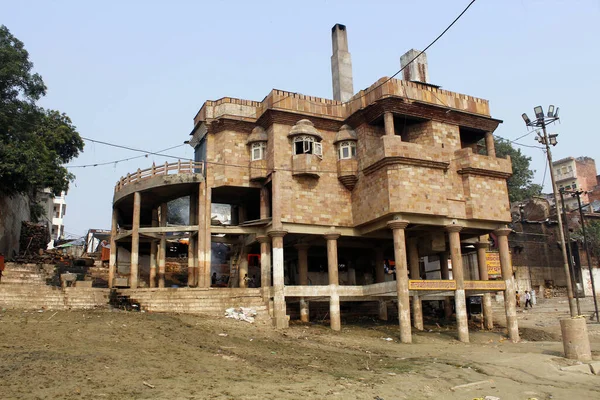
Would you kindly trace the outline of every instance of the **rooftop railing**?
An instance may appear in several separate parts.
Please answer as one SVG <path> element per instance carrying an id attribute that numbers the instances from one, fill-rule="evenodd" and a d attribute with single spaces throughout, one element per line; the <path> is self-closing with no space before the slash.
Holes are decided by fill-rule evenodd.
<path id="1" fill-rule="evenodd" d="M 129 173 L 120 179 L 115 186 L 115 192 L 117 192 L 128 185 L 158 176 L 182 174 L 200 174 L 204 175 L 205 167 L 205 163 L 202 161 L 199 162 L 189 161 L 182 162 L 180 159 L 177 163 L 165 163 L 157 166 L 153 163 L 152 167 L 143 170 L 139 169 L 134 173 Z"/>

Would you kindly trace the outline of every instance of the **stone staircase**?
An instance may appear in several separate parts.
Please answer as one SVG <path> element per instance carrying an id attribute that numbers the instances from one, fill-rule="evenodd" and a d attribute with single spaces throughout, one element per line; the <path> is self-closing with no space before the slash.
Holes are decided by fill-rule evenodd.
<path id="1" fill-rule="evenodd" d="M 41 309 L 52 310 L 88 309 L 109 307 L 109 289 L 74 287 L 62 288 L 45 284 L 53 279 L 55 269 L 53 265 L 6 263 L 2 279 L 0 283 L 0 308 L 9 309 L 37 310 Z"/>
<path id="2" fill-rule="evenodd" d="M 268 309 L 261 295 L 261 289 L 257 288 L 147 288 L 142 289 L 119 289 L 117 295 L 128 298 L 130 302 L 139 304 L 141 310 L 156 312 L 203 314 L 222 316 L 226 309 L 233 307 L 249 307 L 257 311 L 259 317 L 268 317 Z"/>

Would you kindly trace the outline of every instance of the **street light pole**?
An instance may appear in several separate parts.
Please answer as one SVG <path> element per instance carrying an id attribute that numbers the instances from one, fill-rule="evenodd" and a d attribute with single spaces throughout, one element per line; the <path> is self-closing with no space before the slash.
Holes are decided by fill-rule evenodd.
<path id="1" fill-rule="evenodd" d="M 562 210 L 560 218 L 564 219 L 564 224 L 566 225 L 566 229 L 564 230 L 566 238 L 566 242 L 568 243 L 567 250 L 569 269 L 572 280 L 573 291 L 576 292 L 575 274 L 574 267 L 574 259 L 572 253 L 571 243 L 568 225 L 568 221 L 564 199 L 564 190 L 560 188 L 561 210 Z M 577 315 L 581 315 L 581 311 L 580 307 L 579 296 L 575 295 L 576 304 L 577 310 Z M 557 208 L 557 216 L 558 214 L 558 206 Z"/>
<path id="2" fill-rule="evenodd" d="M 550 144 L 556 145 L 556 134 L 548 136 L 546 130 L 546 123 L 552 123 L 559 119 L 558 114 L 559 109 L 551 105 L 549 107 L 547 116 L 544 115 L 543 108 L 540 106 L 535 107 L 534 111 L 536 115 L 536 119 L 531 121 L 525 113 L 521 115 L 527 126 L 536 127 L 541 127 L 543 132 L 543 136 L 540 135 L 538 130 L 536 139 L 540 142 L 545 145 L 547 158 L 549 166 L 552 186 L 557 214 L 559 235 L 563 260 L 563 266 L 566 277 L 567 291 L 571 318 L 577 316 L 576 303 L 575 305 L 572 283 L 566 249 L 562 220 L 558 209 L 559 205 L 559 198 L 555 180 L 554 172 L 552 164 L 552 157 L 550 148 Z"/>

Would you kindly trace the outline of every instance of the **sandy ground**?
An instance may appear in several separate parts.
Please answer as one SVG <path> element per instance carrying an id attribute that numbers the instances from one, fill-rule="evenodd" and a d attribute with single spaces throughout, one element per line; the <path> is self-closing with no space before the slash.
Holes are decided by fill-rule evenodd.
<path id="1" fill-rule="evenodd" d="M 561 371 L 560 367 L 574 363 L 563 358 L 558 318 L 566 316 L 566 302 L 554 300 L 532 310 L 518 313 L 523 342 L 515 344 L 506 341 L 503 330 L 484 332 L 472 326 L 470 344 L 457 342 L 454 327 L 427 325 L 425 331 L 414 334 L 414 345 L 400 344 L 398 328 L 395 322 L 383 323 L 369 319 L 345 322 L 341 333 L 332 332 L 326 325 L 294 323 L 287 331 L 275 331 L 265 321 L 253 324 L 215 317 L 142 313 L 117 310 L 54 312 L 0 311 L 0 399 L 275 399 L 471 399 L 494 395 L 502 399 L 600 399 L 600 376 Z M 595 359 L 600 361 L 600 325 L 588 324 Z M 589 301 L 583 309 L 591 310 Z"/>

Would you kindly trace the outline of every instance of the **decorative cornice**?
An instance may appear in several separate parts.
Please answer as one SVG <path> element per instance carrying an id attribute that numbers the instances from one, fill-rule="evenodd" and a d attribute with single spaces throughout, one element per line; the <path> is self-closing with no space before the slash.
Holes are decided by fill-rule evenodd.
<path id="1" fill-rule="evenodd" d="M 446 231 L 452 233 L 456 232 L 460 232 L 463 228 L 463 226 L 459 225 L 451 224 L 453 225 L 446 225 L 445 227 Z"/>
<path id="2" fill-rule="evenodd" d="M 503 227 L 503 228 L 498 229 L 493 232 L 496 236 L 508 236 L 512 231 L 513 230 L 507 227 Z"/>
<path id="3" fill-rule="evenodd" d="M 272 238 L 279 237 L 283 237 L 289 232 L 285 230 L 272 230 L 266 233 Z"/>
<path id="4" fill-rule="evenodd" d="M 428 160 L 398 156 L 394 156 L 390 157 L 385 157 L 374 163 L 365 168 L 363 171 L 366 176 L 384 167 L 392 165 L 409 165 L 437 169 L 448 170 L 450 163 L 448 162 L 444 162 Z"/>
<path id="5" fill-rule="evenodd" d="M 309 117 L 315 128 L 317 129 L 329 131 L 338 131 L 344 123 L 343 120 L 337 120 L 332 117 L 324 118 L 308 114 L 304 114 L 292 112 L 268 109 L 258 119 L 255 123 L 266 129 L 274 124 L 280 124 L 294 126 L 298 121 L 300 119 Z"/>
<path id="6" fill-rule="evenodd" d="M 327 240 L 337 240 L 341 235 L 341 234 L 336 232 L 333 232 L 329 233 L 323 234 L 323 237 Z"/>
<path id="7" fill-rule="evenodd" d="M 267 236 L 257 236 L 256 239 L 259 243 L 269 243 L 271 242 L 271 238 Z"/>
<path id="8" fill-rule="evenodd" d="M 400 229 L 404 229 L 409 225 L 409 221 L 405 220 L 393 220 L 388 222 L 387 223 L 387 227 L 393 230 Z"/>
<path id="9" fill-rule="evenodd" d="M 466 167 L 457 171 L 458 174 L 467 175 L 474 175 L 490 177 L 494 178 L 507 179 L 511 177 L 513 173 L 509 173 L 491 170 L 471 167 Z"/>

